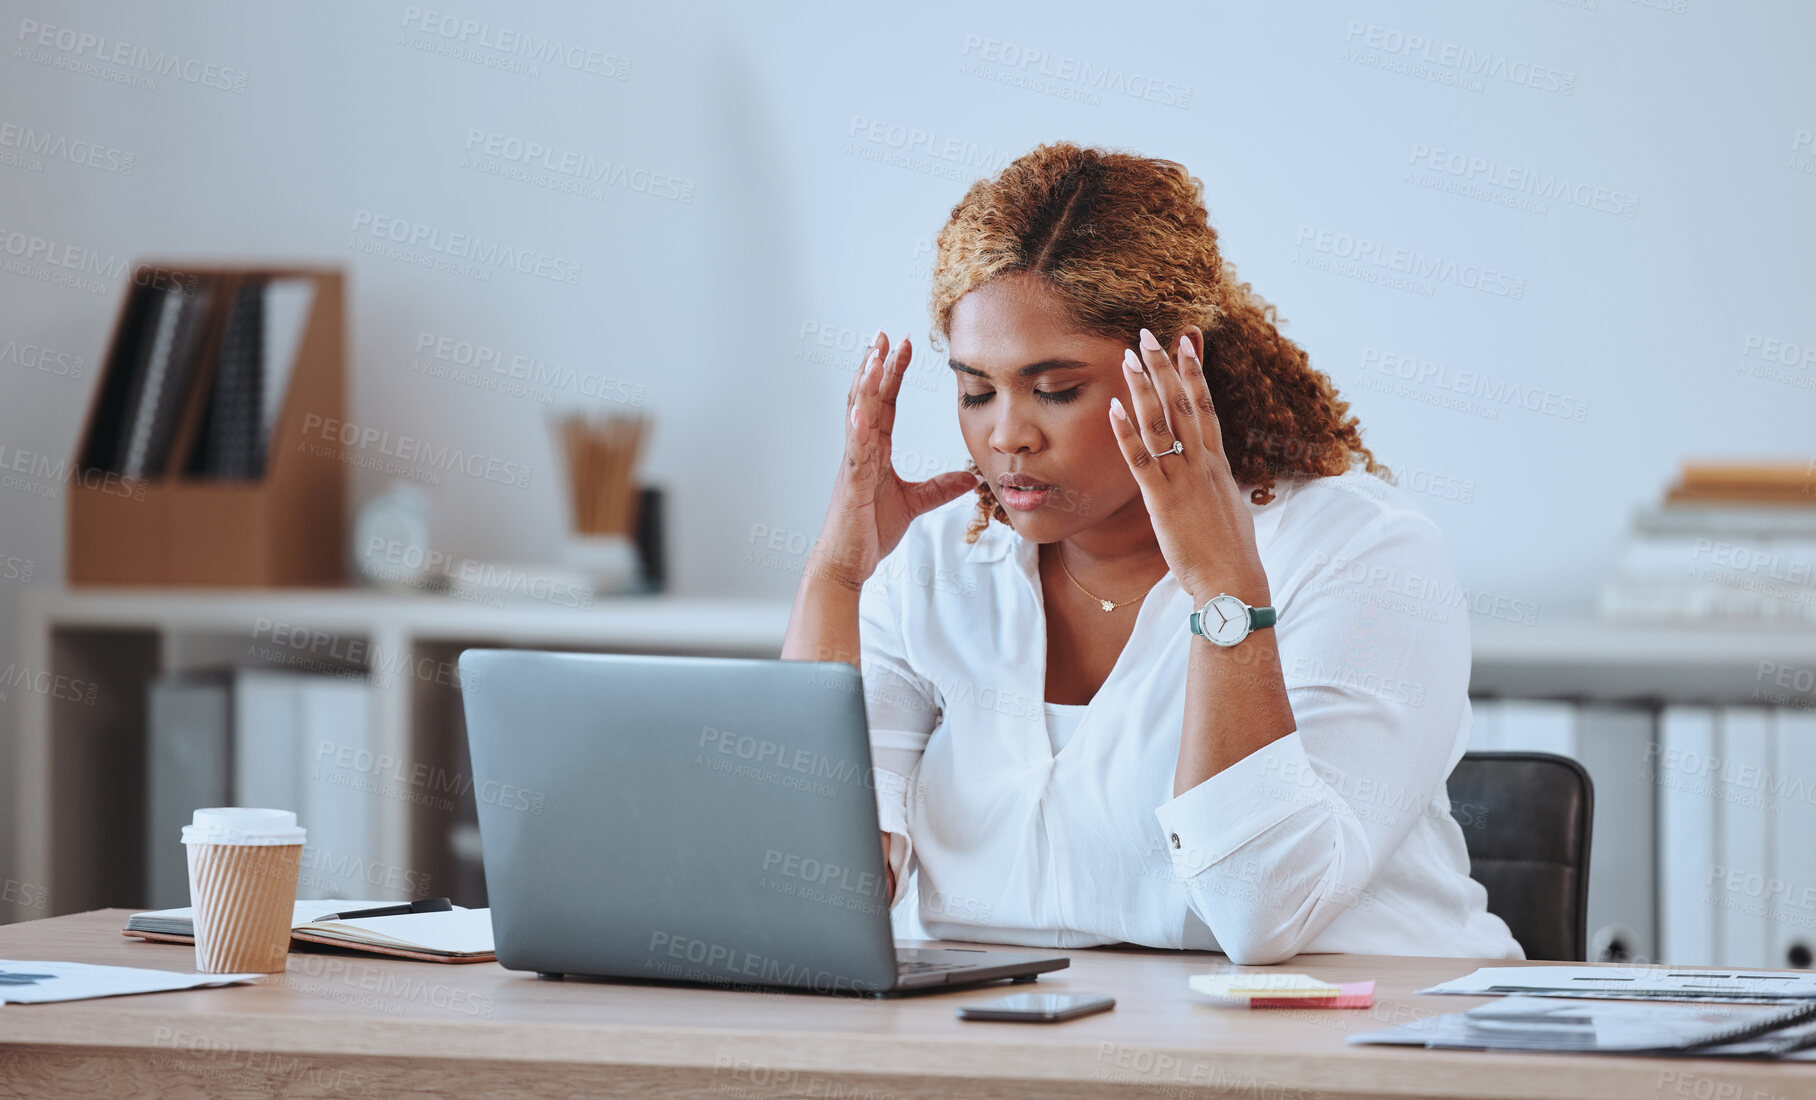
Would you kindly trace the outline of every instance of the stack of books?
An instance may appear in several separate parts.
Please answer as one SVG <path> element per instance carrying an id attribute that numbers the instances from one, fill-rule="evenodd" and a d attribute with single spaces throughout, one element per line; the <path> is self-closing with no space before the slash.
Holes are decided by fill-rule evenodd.
<path id="1" fill-rule="evenodd" d="M 1634 622 L 1724 621 L 1737 624 L 1816 625 L 1816 459 L 1778 464 L 1686 464 L 1661 505 L 1639 513 L 1600 600 L 1605 618 Z"/>

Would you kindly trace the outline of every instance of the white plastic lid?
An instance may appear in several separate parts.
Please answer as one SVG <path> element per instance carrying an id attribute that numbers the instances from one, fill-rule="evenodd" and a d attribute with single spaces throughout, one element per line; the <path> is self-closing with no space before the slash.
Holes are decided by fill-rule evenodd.
<path id="1" fill-rule="evenodd" d="M 182 843 L 187 844 L 215 844 L 253 846 L 301 845 L 305 842 L 306 830 L 298 825 L 294 811 L 260 808 L 223 807 L 195 809 L 191 824 L 182 828 Z"/>

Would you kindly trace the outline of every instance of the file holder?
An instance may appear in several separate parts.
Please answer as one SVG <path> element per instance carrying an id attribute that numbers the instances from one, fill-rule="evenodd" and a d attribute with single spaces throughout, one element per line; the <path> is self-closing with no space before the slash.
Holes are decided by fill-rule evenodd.
<path id="1" fill-rule="evenodd" d="M 317 586 L 345 583 L 347 467 L 337 428 L 345 422 L 345 327 L 344 276 L 339 269 L 285 266 L 239 267 L 139 263 L 119 312 L 67 485 L 67 576 L 70 585 Z M 255 479 L 210 478 L 190 472 L 218 365 L 227 304 L 247 279 L 309 279 L 314 290 L 279 409 L 268 434 L 262 476 Z M 211 279 L 216 292 L 195 363 L 180 397 L 173 441 L 161 471 L 138 480 L 114 473 L 112 455 L 133 378 L 136 333 L 150 288 L 193 285 L 198 278 Z"/>

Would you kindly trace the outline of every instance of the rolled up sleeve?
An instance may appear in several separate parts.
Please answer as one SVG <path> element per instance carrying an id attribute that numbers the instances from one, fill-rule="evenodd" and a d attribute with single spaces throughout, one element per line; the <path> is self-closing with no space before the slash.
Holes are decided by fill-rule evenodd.
<path id="1" fill-rule="evenodd" d="M 1280 773 L 1311 768 L 1301 735 L 1296 731 L 1273 742 L 1159 807 L 1156 812 L 1168 840 L 1174 870 L 1187 880 L 1256 843 L 1262 835 L 1282 824 L 1285 818 L 1304 805 L 1277 784 Z"/>
<path id="2" fill-rule="evenodd" d="M 1454 579 L 1436 526 L 1416 512 L 1397 511 L 1379 519 L 1296 573 L 1276 596 L 1281 663 L 1296 729 L 1157 807 L 1155 811 L 1173 867 L 1193 908 L 1234 963 L 1267 965 L 1295 955 L 1346 912 L 1375 905 L 1369 886 L 1433 802 L 1462 749 L 1469 669 L 1468 602 Z"/>

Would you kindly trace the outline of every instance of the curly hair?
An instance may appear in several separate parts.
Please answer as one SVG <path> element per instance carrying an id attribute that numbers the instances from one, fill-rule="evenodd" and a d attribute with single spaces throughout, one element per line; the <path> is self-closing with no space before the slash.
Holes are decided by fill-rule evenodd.
<path id="1" fill-rule="evenodd" d="M 998 277 L 1022 272 L 1037 275 L 1066 304 L 1080 331 L 1135 344 L 1143 326 L 1171 347 L 1190 323 L 1204 331 L 1203 368 L 1222 428 L 1224 449 L 1237 483 L 1254 486 L 1250 499 L 1266 505 L 1278 477 L 1335 476 L 1361 465 L 1391 483 L 1392 475 L 1361 441 L 1359 423 L 1326 374 L 1312 368 L 1305 350 L 1279 332 L 1276 308 L 1259 297 L 1223 257 L 1204 202 L 1202 183 L 1175 162 L 1062 143 L 1043 144 L 1010 163 L 994 178 L 974 182 L 938 234 L 931 295 L 932 343 L 938 349 L 945 343 L 952 309 L 961 296 Z M 987 483 L 979 481 L 978 515 L 967 528 L 966 542 L 973 543 L 993 518 L 1007 525 L 1008 516 Z"/>

